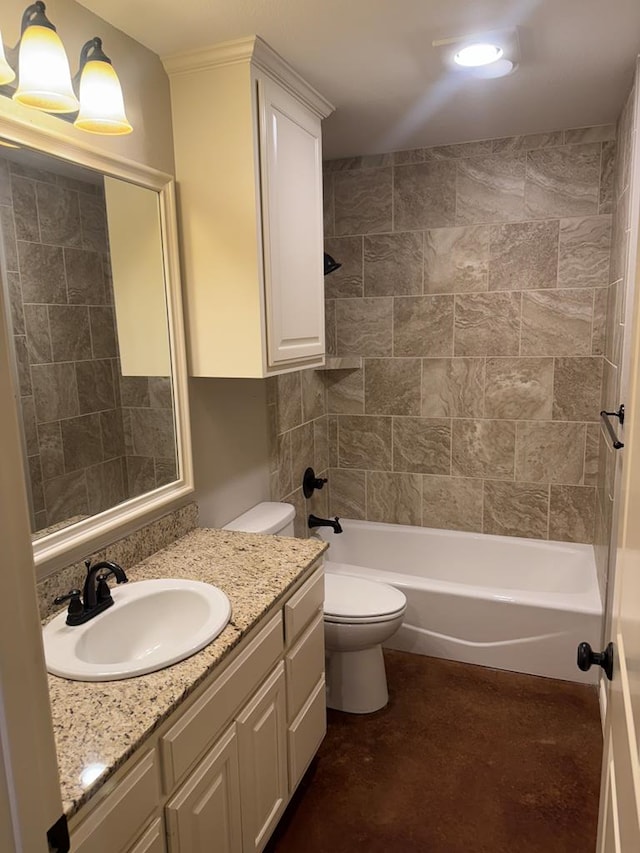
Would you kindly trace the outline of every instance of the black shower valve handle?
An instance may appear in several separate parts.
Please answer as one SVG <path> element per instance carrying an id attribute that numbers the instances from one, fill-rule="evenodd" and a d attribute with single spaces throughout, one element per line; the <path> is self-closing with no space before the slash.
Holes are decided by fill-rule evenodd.
<path id="1" fill-rule="evenodd" d="M 305 498 L 310 498 L 315 490 L 319 490 L 323 488 L 324 484 L 328 482 L 327 478 L 322 478 L 316 477 L 314 470 L 309 466 L 305 471 L 303 477 L 303 493 Z"/>

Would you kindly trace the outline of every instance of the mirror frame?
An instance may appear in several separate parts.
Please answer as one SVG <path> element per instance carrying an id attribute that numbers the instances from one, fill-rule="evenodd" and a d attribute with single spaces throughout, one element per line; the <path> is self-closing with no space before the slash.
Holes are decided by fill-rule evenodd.
<path id="1" fill-rule="evenodd" d="M 0 114 L 0 137 L 8 141 L 158 192 L 163 248 L 163 261 L 171 357 L 177 456 L 179 476 L 177 480 L 33 541 L 33 552 L 37 580 L 41 579 L 149 523 L 172 509 L 185 504 L 194 487 L 188 393 L 188 376 L 181 290 L 175 188 L 173 176 L 116 155 L 99 151 L 83 141 L 72 139 L 62 131 L 35 126 L 21 118 Z M 17 388 L 14 394 L 16 416 L 21 424 L 19 412 L 19 394 Z"/>

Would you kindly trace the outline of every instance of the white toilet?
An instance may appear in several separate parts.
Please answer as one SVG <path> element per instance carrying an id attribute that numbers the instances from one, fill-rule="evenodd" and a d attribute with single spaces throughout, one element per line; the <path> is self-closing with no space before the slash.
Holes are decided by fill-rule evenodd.
<path id="1" fill-rule="evenodd" d="M 295 509 L 293 505 L 281 502 L 262 502 L 249 509 L 223 527 L 223 529 L 233 531 L 277 535 L 294 537 L 294 527 Z"/>
<path id="2" fill-rule="evenodd" d="M 324 611 L 326 662 L 327 707 L 350 713 L 368 713 L 381 709 L 389 702 L 382 644 L 394 634 L 402 624 L 407 604 L 405 595 L 390 585 L 353 576 L 327 572 L 325 576 L 325 598 Z"/>
<path id="3" fill-rule="evenodd" d="M 389 585 L 348 575 L 326 572 L 325 577 L 325 594 L 324 615 L 326 658 L 327 707 L 351 713 L 369 713 L 384 707 L 388 701 L 387 683 L 381 644 L 392 636 L 402 623 L 406 608 L 406 598 L 403 593 Z M 294 536 L 295 508 L 290 504 L 278 502 L 261 502 L 226 525 L 222 529 L 245 532 Z"/>

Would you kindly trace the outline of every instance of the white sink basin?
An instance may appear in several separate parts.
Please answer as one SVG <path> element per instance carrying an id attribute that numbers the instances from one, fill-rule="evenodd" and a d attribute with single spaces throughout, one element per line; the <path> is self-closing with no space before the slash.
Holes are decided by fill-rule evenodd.
<path id="1" fill-rule="evenodd" d="M 124 584 L 112 589 L 113 606 L 82 626 L 66 626 L 66 610 L 49 622 L 42 631 L 48 672 L 73 680 L 90 681 L 106 681 L 123 679 L 156 671 L 182 660 L 203 648 L 222 632 L 231 617 L 231 605 L 225 593 L 212 585 L 196 581 L 168 579 L 157 579 Z"/>

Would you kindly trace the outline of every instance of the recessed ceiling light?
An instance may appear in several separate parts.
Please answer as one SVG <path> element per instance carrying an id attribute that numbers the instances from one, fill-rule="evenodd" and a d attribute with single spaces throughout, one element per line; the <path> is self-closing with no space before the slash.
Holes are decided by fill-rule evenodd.
<path id="1" fill-rule="evenodd" d="M 483 43 L 474 43 L 466 46 L 455 53 L 454 57 L 454 61 L 458 64 L 465 67 L 478 67 L 488 65 L 500 59 L 503 54 L 503 49 L 495 44 Z"/>

